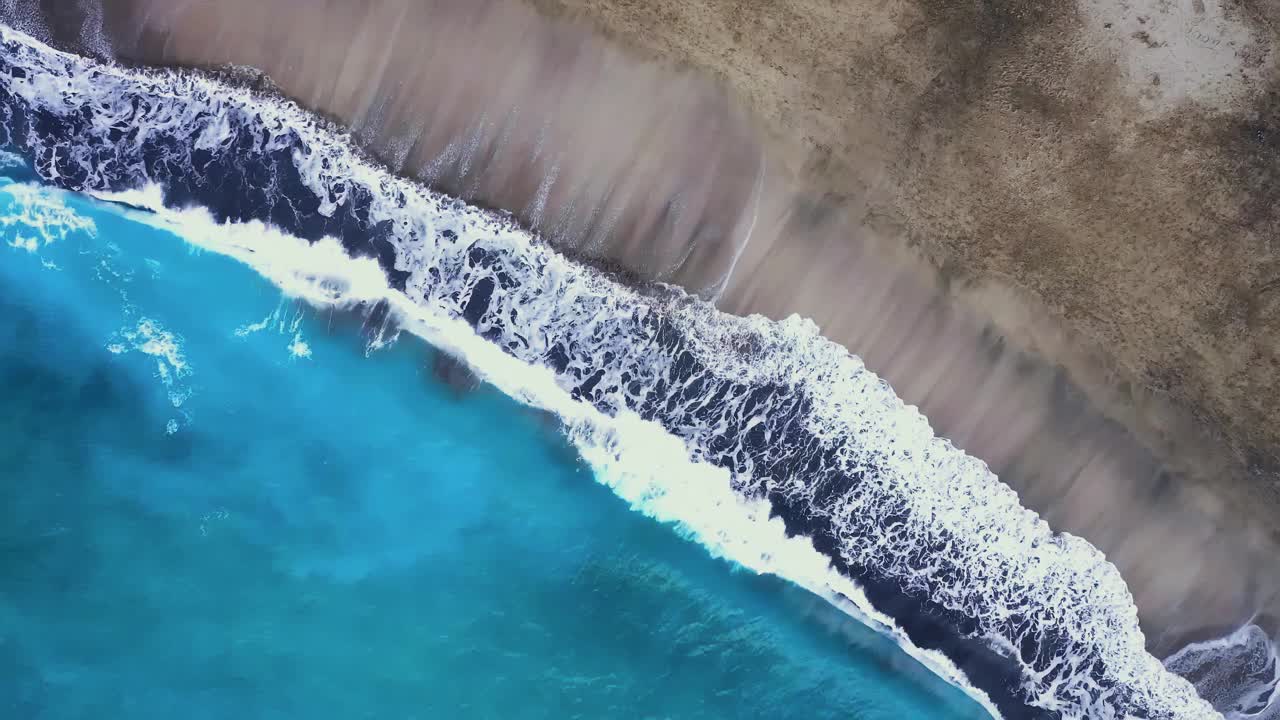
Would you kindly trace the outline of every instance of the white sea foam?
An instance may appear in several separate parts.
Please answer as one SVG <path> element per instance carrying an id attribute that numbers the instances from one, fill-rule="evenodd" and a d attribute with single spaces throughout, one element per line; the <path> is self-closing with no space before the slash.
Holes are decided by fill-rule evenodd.
<path id="1" fill-rule="evenodd" d="M 1202 696 L 1223 712 L 1228 720 L 1280 720 L 1280 657 L 1275 644 L 1262 628 L 1254 624 L 1247 624 L 1225 637 L 1191 644 L 1165 660 L 1166 667 L 1182 675 L 1195 678 L 1195 686 Z"/>
<path id="2" fill-rule="evenodd" d="M 141 318 L 133 328 L 120 331 L 119 335 L 129 342 L 135 350 L 156 358 L 157 374 L 169 386 L 185 376 L 189 375 L 191 371 L 182 352 L 180 340 L 172 333 L 150 318 Z"/>
<path id="3" fill-rule="evenodd" d="M 282 300 L 267 316 L 256 322 L 244 324 L 234 329 L 234 336 L 242 338 L 265 331 L 271 332 L 283 335 L 298 335 L 304 316 L 294 301 Z M 155 207 L 164 207 L 159 204 Z M 99 196 L 105 198 L 111 196 Z"/>
<path id="4" fill-rule="evenodd" d="M 517 399 L 556 412 L 602 480 L 643 512 L 677 524 L 713 551 L 758 571 L 776 573 L 829 598 L 849 597 L 860 614 L 893 628 L 808 540 L 788 537 L 765 497 L 783 497 L 833 529 L 842 561 L 874 570 L 912 593 L 973 620 L 976 635 L 1023 665 L 1022 697 L 1031 705 L 1066 718 L 1220 718 L 1188 683 L 1147 653 L 1131 597 L 1116 569 L 1082 539 L 1054 533 L 981 463 L 934 436 L 925 419 L 844 349 L 822 338 L 812 323 L 795 317 L 778 324 L 759 317 L 736 318 L 675 292 L 641 294 L 561 258 L 504 218 L 425 191 L 360 159 L 345 139 L 299 108 L 193 74 L 147 73 L 100 65 L 51 50 L 16 32 L 4 30 L 4 60 L 24 70 L 0 81 L 22 104 L 82 124 L 75 144 L 58 137 L 24 137 L 32 156 L 48 159 L 36 169 L 55 182 L 62 168 L 83 173 L 82 189 L 115 190 L 122 175 L 133 177 L 131 204 L 162 207 L 139 150 L 149 138 L 188 138 L 165 165 L 191 168 L 184 148 L 278 156 L 287 153 L 325 215 L 334 216 L 365 190 L 370 222 L 390 226 L 396 270 L 408 275 L 404 292 L 392 291 L 376 260 L 350 258 L 337 240 L 308 243 L 258 222 L 219 226 L 200 210 L 161 210 L 188 241 L 238 257 L 294 295 L 319 304 L 385 300 L 407 328 L 465 359 L 478 373 Z M 942 656 L 916 651 L 899 631 L 901 644 L 959 685 L 965 680 Z M 488 289 L 474 329 L 460 319 L 482 288 Z M 675 348 L 663 347 L 662 326 L 679 332 Z M 778 465 L 772 459 L 800 455 L 807 462 Z M 646 406 L 661 425 L 632 412 Z M 858 478 L 836 488 L 829 478 Z M 571 394 L 585 384 L 587 403 Z M 779 444 L 803 436 L 801 448 Z"/>
<path id="5" fill-rule="evenodd" d="M 308 359 L 312 357 L 312 352 L 309 344 L 302 339 L 300 335 L 296 333 L 288 347 L 291 356 L 298 359 Z"/>
<path id="6" fill-rule="evenodd" d="M 166 424 L 166 434 L 174 434 L 191 419 L 183 407 L 192 395 L 192 390 L 186 382 L 192 371 L 183 353 L 181 338 L 163 327 L 158 321 L 142 316 L 114 333 L 106 348 L 115 355 L 136 352 L 152 357 L 155 362 L 155 375 L 165 387 L 170 404 L 179 414 L 181 418 L 170 418 Z M 134 315 L 133 306 L 125 305 L 126 315 Z"/>
<path id="7" fill-rule="evenodd" d="M 261 321 L 240 326 L 234 331 L 235 337 L 243 337 L 260 332 L 269 327 L 271 318 L 269 317 Z"/>
<path id="8" fill-rule="evenodd" d="M 83 233 L 88 236 L 96 235 L 96 227 L 92 219 L 79 214 L 64 204 L 59 194 L 47 192 L 42 188 L 27 183 L 5 182 L 0 185 L 0 194 L 7 196 L 8 206 L 4 213 L 0 214 L 0 226 L 13 234 L 13 238 L 8 242 L 10 246 L 32 254 L 38 254 L 42 248 L 52 243 L 65 240 L 74 233 Z M 0 161 L 0 167 L 7 167 L 2 163 L 8 161 Z"/>
<path id="9" fill-rule="evenodd" d="M 282 301 L 268 316 L 259 321 L 239 326 L 234 331 L 235 336 L 241 338 L 265 331 L 269 331 L 291 337 L 286 348 L 293 359 L 307 359 L 312 357 L 312 351 L 309 343 L 304 340 L 301 333 L 301 326 L 304 316 L 295 303 Z"/>
<path id="10" fill-rule="evenodd" d="M 0 170 L 6 170 L 25 167 L 25 163 L 20 155 L 6 151 L 0 151 Z"/>

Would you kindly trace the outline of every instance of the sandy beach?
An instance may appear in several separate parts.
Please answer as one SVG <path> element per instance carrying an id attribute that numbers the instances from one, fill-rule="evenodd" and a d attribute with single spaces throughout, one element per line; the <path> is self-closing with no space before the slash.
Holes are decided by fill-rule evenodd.
<path id="1" fill-rule="evenodd" d="M 732 312 L 806 316 L 864 360 L 959 447 L 982 459 L 1055 529 L 1084 536 L 1118 566 L 1133 591 L 1152 652 L 1169 653 L 1190 637 L 1280 610 L 1279 534 L 1274 520 L 1280 496 L 1280 232 L 1280 68 L 1273 2 L 1139 1 L 1122 10 L 1088 0 L 1071 3 L 789 0 L 775 3 L 590 0 L 386 2 L 113 0 L 47 12 L 24 0 L 17 15 L 61 44 L 135 63 L 220 68 L 236 64 L 241 79 L 292 98 L 350 128 L 368 151 L 393 169 L 478 204 L 505 209 L 568 253 L 634 280 L 677 283 Z"/>

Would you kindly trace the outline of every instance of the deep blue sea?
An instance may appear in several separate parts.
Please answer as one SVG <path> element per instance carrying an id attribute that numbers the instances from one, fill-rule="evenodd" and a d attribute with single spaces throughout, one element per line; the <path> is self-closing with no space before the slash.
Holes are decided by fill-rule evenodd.
<path id="1" fill-rule="evenodd" d="M 735 568 L 661 523 L 637 513 L 591 474 L 552 420 L 485 385 L 441 380 L 439 353 L 409 334 L 387 343 L 377 313 L 318 309 L 288 297 L 246 265 L 199 249 L 121 208 L 43 185 L 11 159 L 0 198 L 0 717 L 13 719 L 438 718 L 764 718 L 896 720 L 987 717 L 985 712 L 881 636 L 788 582 Z"/>

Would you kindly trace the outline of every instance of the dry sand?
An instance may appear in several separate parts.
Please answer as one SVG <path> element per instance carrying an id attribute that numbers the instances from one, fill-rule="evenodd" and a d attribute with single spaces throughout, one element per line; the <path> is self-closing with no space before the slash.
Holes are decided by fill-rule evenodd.
<path id="1" fill-rule="evenodd" d="M 1280 507 L 1280 425 L 1271 420 L 1280 403 L 1280 120 L 1276 2 L 1193 0 L 1026 2 L 1019 0 L 697 0 L 431 0 L 109 0 L 90 2 L 7 0 L 9 14 L 28 18 L 63 42 L 143 63 L 259 67 L 283 93 L 350 126 L 371 151 L 394 169 L 476 202 L 508 209 L 565 251 L 631 277 L 680 283 L 734 311 L 806 315 L 864 359 L 959 446 L 984 459 L 1056 528 L 1083 535 L 1115 561 L 1132 588 L 1153 650 L 1167 653 L 1184 634 L 1240 622 L 1256 611 L 1280 609 L 1275 510 Z"/>
<path id="2" fill-rule="evenodd" d="M 761 116 L 803 185 L 847 213 L 857 227 L 917 250 L 956 298 L 1003 338 L 1062 369 L 1094 408 L 1125 427 L 1176 476 L 1149 476 L 1131 452 L 1108 452 L 1105 446 L 1125 443 L 1113 429 L 1076 433 L 1082 415 L 1042 380 L 1029 379 L 996 351 L 988 367 L 929 356 L 934 348 L 965 346 L 965 337 L 920 342 L 930 323 L 905 321 L 914 336 L 902 339 L 872 320 L 883 304 L 859 312 L 863 279 L 850 275 L 858 254 L 837 236 L 819 247 L 783 242 L 745 257 L 728 297 L 731 310 L 805 314 L 866 358 L 910 402 L 918 402 L 939 430 L 985 459 L 1056 527 L 1085 535 L 1120 565 L 1152 626 L 1177 625 L 1186 603 L 1160 608 L 1152 596 L 1180 596 L 1179 583 L 1200 584 L 1219 575 L 1195 564 L 1166 566 L 1155 558 L 1204 556 L 1177 545 L 1214 542 L 1235 531 L 1232 520 L 1254 512 L 1256 577 L 1273 573 L 1280 490 L 1280 250 L 1280 2 L 1245 0 L 1028 1 L 864 0 L 701 1 L 537 0 L 544 9 L 590 21 L 627 45 L 712 72 Z M 1180 514 L 1165 505 L 1202 510 L 1201 520 L 1179 518 L 1160 532 L 1150 524 Z M 1099 459 L 1076 475 L 1061 472 L 1071 455 L 1086 463 L 1100 443 Z M 1274 578 L 1265 576 L 1257 603 L 1274 609 Z M 916 310 L 895 309 L 895 318 L 916 318 Z"/>

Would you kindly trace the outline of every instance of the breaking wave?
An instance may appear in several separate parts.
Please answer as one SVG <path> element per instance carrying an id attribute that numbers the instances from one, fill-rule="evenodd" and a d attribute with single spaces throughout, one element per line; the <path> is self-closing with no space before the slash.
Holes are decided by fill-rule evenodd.
<path id="1" fill-rule="evenodd" d="M 1228 720 L 1280 720 L 1280 664 L 1275 645 L 1263 628 L 1255 624 L 1247 624 L 1226 637 L 1190 644 L 1164 661 L 1167 668 L 1192 681 L 1202 697 L 1225 715 Z"/>
<path id="2" fill-rule="evenodd" d="M 713 551 L 750 568 L 792 579 L 865 620 L 881 620 L 913 654 L 1008 717 L 1117 718 L 1218 718 L 1191 686 L 1146 652 L 1131 596 L 1115 568 L 1083 539 L 1054 533 L 979 461 L 934 436 L 926 420 L 846 350 L 820 336 L 814 324 L 795 316 L 783 322 L 729 316 L 672 288 L 631 289 L 555 253 L 504 215 L 480 210 L 393 176 L 362 157 L 342 133 L 294 105 L 198 74 L 123 69 L 58 52 L 7 28 L 0 35 L 0 143 L 23 154 L 47 183 L 159 210 L 189 240 L 240 257 L 292 293 L 318 303 L 378 303 L 404 326 L 458 355 L 513 397 L 559 414 L 575 444 L 605 482 L 642 511 L 677 524 Z"/>

